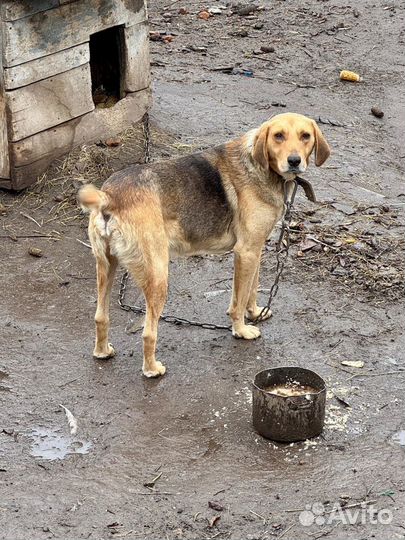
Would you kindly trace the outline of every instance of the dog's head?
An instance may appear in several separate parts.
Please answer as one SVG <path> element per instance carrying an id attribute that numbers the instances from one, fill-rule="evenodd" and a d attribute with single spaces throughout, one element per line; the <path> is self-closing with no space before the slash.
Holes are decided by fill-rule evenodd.
<path id="1" fill-rule="evenodd" d="M 330 148 L 318 126 L 315 121 L 302 115 L 293 113 L 278 114 L 260 126 L 253 142 L 252 157 L 266 170 L 272 170 L 287 179 L 291 179 L 305 171 L 308 165 L 309 157 L 314 150 L 315 154 L 315 164 L 320 167 L 330 155 Z"/>

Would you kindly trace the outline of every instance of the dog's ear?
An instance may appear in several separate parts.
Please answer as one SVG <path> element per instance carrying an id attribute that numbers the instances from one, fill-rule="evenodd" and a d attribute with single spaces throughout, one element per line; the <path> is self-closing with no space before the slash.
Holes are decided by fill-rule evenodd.
<path id="1" fill-rule="evenodd" d="M 254 142 L 253 146 L 252 155 L 253 159 L 259 163 L 265 170 L 269 170 L 269 161 L 270 157 L 268 152 L 267 143 L 269 128 L 267 125 L 260 127 L 259 129 Z"/>
<path id="2" fill-rule="evenodd" d="M 320 166 L 327 160 L 331 153 L 330 148 L 324 136 L 319 127 L 315 121 L 313 121 L 314 132 L 315 140 L 315 146 L 314 144 L 315 152 L 315 162 L 316 166 Z"/>

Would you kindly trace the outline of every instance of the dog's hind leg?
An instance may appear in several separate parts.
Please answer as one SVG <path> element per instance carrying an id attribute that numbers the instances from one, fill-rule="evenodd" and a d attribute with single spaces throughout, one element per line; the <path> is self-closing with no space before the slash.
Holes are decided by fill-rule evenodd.
<path id="1" fill-rule="evenodd" d="M 115 352 L 113 346 L 108 342 L 109 320 L 109 309 L 111 290 L 117 266 L 117 258 L 105 255 L 101 256 L 96 255 L 97 275 L 97 285 L 98 291 L 97 308 L 95 317 L 96 329 L 96 341 L 93 356 L 99 359 L 106 359 L 114 356 Z"/>
<path id="2" fill-rule="evenodd" d="M 168 252 L 164 248 L 158 252 L 156 251 L 147 254 L 145 267 L 140 271 L 139 265 L 135 265 L 128 267 L 134 278 L 142 288 L 146 303 L 146 313 L 143 334 L 143 365 L 142 369 L 143 373 L 146 377 L 157 377 L 164 374 L 166 370 L 165 366 L 159 361 L 157 361 L 155 356 L 157 337 L 158 324 L 166 301 L 168 285 L 168 265 L 169 261 Z"/>

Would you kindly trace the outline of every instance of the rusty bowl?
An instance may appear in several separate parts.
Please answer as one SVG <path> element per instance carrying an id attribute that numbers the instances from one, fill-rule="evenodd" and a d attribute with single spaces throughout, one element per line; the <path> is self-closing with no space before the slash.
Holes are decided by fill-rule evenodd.
<path id="1" fill-rule="evenodd" d="M 253 384 L 253 425 L 257 432 L 264 437 L 275 441 L 286 442 L 292 442 L 304 440 L 318 435 L 322 432 L 325 416 L 326 386 L 324 380 L 313 371 L 298 367 L 280 367 L 264 370 L 256 374 Z M 287 397 L 266 392 L 264 389 L 274 385 L 290 383 L 296 380 L 299 384 L 313 388 L 316 392 L 305 395 Z"/>

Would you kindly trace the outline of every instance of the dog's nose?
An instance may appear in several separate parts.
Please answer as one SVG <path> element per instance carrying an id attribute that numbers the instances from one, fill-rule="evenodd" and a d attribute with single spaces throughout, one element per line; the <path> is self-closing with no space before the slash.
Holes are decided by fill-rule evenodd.
<path id="1" fill-rule="evenodd" d="M 294 168 L 298 167 L 301 162 L 301 158 L 299 155 L 295 154 L 291 155 L 290 155 L 287 160 L 289 165 Z"/>

